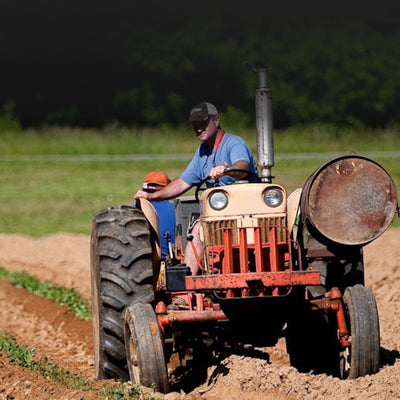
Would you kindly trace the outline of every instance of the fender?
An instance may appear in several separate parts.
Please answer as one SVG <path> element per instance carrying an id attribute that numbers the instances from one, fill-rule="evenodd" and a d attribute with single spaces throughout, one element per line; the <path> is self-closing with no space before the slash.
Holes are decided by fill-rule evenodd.
<path id="1" fill-rule="evenodd" d="M 151 203 L 147 200 L 142 198 L 138 198 L 136 203 L 136 207 L 141 210 L 144 214 L 149 223 L 153 238 L 154 238 L 152 245 L 153 251 L 152 256 L 153 264 L 153 268 L 155 273 L 154 277 L 158 277 L 159 272 L 160 268 L 161 252 L 161 242 L 159 230 L 159 220 L 158 215 L 155 209 Z"/>
<path id="2" fill-rule="evenodd" d="M 302 188 L 299 188 L 295 190 L 288 196 L 287 203 L 287 228 L 288 228 L 291 233 L 293 229 L 299 212 L 300 201 L 302 190 Z"/>

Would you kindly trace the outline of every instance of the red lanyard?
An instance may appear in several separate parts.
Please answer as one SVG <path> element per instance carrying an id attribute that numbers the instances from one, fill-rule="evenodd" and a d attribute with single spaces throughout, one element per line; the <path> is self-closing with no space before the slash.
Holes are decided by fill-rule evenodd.
<path id="1" fill-rule="evenodd" d="M 215 150 L 213 160 L 214 158 L 214 162 L 215 161 L 218 149 L 224 137 L 225 133 L 223 130 L 222 133 L 217 143 L 214 147 Z"/>

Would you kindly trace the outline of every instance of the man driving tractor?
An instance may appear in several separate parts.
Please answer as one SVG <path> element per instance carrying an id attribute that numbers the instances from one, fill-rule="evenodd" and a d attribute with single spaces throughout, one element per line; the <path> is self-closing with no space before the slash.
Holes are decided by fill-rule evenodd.
<path id="1" fill-rule="evenodd" d="M 194 106 L 190 112 L 189 121 L 197 137 L 202 143 L 196 151 L 193 158 L 181 175 L 160 190 L 150 193 L 140 190 L 135 194 L 135 199 L 144 198 L 150 201 L 159 201 L 171 199 L 181 195 L 190 189 L 193 185 L 198 184 L 208 177 L 207 186 L 222 186 L 233 182 L 246 176 L 246 172 L 230 172 L 226 169 L 244 170 L 257 175 L 257 167 L 250 149 L 241 137 L 224 131 L 221 127 L 218 112 L 215 106 L 208 102 L 203 102 Z M 200 238 L 200 223 L 194 223 L 191 233 L 193 239 L 185 248 L 185 264 L 190 267 L 192 275 L 198 274 L 200 269 L 198 260 L 202 260 L 204 251 L 203 244 Z"/>

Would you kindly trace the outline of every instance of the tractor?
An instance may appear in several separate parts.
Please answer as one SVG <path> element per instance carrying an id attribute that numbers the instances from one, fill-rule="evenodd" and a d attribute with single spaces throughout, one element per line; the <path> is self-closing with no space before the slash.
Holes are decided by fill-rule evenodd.
<path id="1" fill-rule="evenodd" d="M 150 202 L 140 198 L 136 207 L 125 205 L 106 208 L 94 215 L 91 239 L 91 277 L 94 351 L 96 378 L 129 381 L 166 393 L 171 390 L 171 360 L 184 367 L 208 357 L 216 357 L 226 349 L 274 347 L 280 338 L 284 338 L 290 363 L 301 372 L 326 373 L 346 380 L 376 373 L 380 367 L 380 330 L 376 300 L 371 290 L 365 286 L 363 256 L 363 247 L 383 234 L 398 211 L 396 188 L 387 171 L 379 164 L 364 156 L 348 154 L 329 160 L 309 176 L 303 187 L 288 194 L 283 186 L 272 182 L 271 170 L 274 165 L 272 122 L 272 95 L 267 83 L 266 65 L 253 63 L 249 67 L 258 74 L 259 85 L 255 92 L 258 175 L 249 175 L 233 184 L 219 187 L 205 188 L 205 181 L 199 183 L 194 195 L 175 199 L 176 222 L 175 243 L 169 243 L 169 255 L 165 261 L 160 260 L 160 235 L 169 236 L 167 232 L 159 232 L 157 213 Z M 190 228 L 194 219 L 200 219 L 205 251 L 204 259 L 198 261 L 201 269 L 199 275 L 191 275 L 189 266 L 183 263 L 185 245 L 191 241 Z"/>

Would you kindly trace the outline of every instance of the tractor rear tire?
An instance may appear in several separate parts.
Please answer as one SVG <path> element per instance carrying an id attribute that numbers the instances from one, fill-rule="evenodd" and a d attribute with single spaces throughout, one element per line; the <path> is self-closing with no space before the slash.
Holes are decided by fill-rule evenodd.
<path id="1" fill-rule="evenodd" d="M 154 299 L 152 252 L 150 229 L 144 214 L 140 210 L 127 206 L 108 207 L 94 216 L 91 240 L 91 278 L 93 329 L 93 341 L 96 379 L 104 379 L 111 378 L 125 381 L 129 380 L 124 339 L 124 318 L 126 309 L 136 303 L 151 303 Z"/>
<path id="2" fill-rule="evenodd" d="M 340 375 L 342 379 L 352 379 L 367 375 L 376 373 L 379 369 L 380 365 L 380 333 L 378 312 L 375 298 L 371 290 L 361 285 L 355 285 L 346 289 L 343 296 L 343 300 L 348 328 L 351 338 L 351 346 L 340 352 Z"/>
<path id="3" fill-rule="evenodd" d="M 125 342 L 127 357 L 128 368 L 131 381 L 136 384 L 154 388 L 159 392 L 166 393 L 169 391 L 169 383 L 167 369 L 164 352 L 164 343 L 162 334 L 153 307 L 149 304 L 136 304 L 126 309 L 125 322 Z"/>

